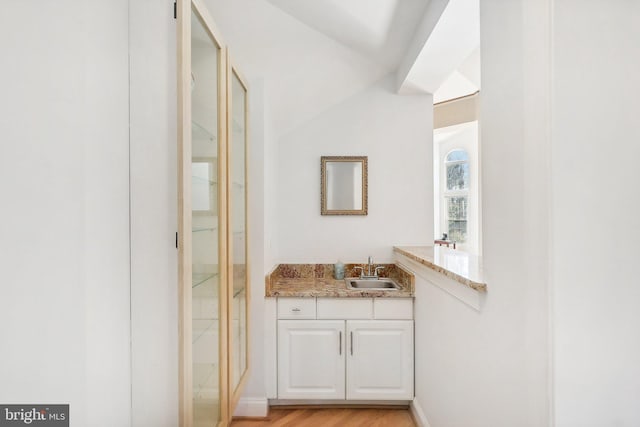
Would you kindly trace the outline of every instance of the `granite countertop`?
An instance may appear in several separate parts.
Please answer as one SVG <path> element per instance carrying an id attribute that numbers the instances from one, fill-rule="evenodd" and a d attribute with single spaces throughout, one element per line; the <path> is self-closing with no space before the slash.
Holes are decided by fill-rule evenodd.
<path id="1" fill-rule="evenodd" d="M 471 288 L 481 292 L 487 292 L 487 286 L 484 280 L 482 272 L 482 258 L 462 251 L 452 249 L 442 246 L 403 246 L 401 247 L 394 247 L 394 251 L 407 257 L 460 283 Z"/>
<path id="2" fill-rule="evenodd" d="M 336 280 L 333 276 L 333 264 L 281 264 L 265 277 L 265 296 L 270 297 L 351 297 L 367 298 L 378 297 L 394 298 L 403 297 L 413 297 L 415 278 L 411 273 L 398 264 L 376 264 L 386 266 L 380 277 L 387 277 L 396 281 L 400 286 L 400 290 L 380 290 L 362 289 L 356 290 L 348 289 L 345 280 Z M 358 277 L 355 267 L 363 264 L 345 264 L 345 277 Z"/>

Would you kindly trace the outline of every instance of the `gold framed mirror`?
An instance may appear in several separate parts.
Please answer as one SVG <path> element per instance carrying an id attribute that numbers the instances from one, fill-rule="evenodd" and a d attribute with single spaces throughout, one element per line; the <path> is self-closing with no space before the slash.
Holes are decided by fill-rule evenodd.
<path id="1" fill-rule="evenodd" d="M 368 156 L 321 156 L 321 215 L 368 215 Z"/>

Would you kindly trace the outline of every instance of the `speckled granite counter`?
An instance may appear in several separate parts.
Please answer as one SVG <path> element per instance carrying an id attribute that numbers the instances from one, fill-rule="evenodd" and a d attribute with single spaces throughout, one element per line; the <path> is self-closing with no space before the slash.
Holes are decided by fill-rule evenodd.
<path id="1" fill-rule="evenodd" d="M 391 298 L 406 297 L 413 297 L 415 285 L 415 276 L 398 264 L 375 264 L 386 267 L 380 273 L 380 277 L 387 277 L 396 281 L 400 286 L 400 290 L 380 290 L 362 289 L 358 290 L 348 289 L 344 280 L 337 280 L 333 277 L 333 264 L 281 264 L 265 277 L 265 296 L 270 297 L 385 297 Z M 345 277 L 358 277 L 356 267 L 363 267 L 363 264 L 345 264 Z"/>
<path id="2" fill-rule="evenodd" d="M 448 248 L 441 246 L 413 246 L 409 247 L 394 247 L 395 252 L 403 255 L 460 283 L 478 291 L 483 292 L 487 292 L 487 286 L 483 279 L 481 258 L 462 251 Z"/>

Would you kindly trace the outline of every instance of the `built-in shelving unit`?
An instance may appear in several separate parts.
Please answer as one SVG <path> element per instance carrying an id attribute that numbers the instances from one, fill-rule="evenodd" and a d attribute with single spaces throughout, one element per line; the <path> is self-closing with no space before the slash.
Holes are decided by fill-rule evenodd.
<path id="1" fill-rule="evenodd" d="M 231 63 L 226 46 L 202 0 L 176 0 L 178 53 L 179 205 L 179 257 L 180 337 L 181 341 L 179 375 L 180 396 L 179 423 L 180 427 L 227 427 L 247 378 L 248 366 L 248 294 L 246 158 L 247 132 L 247 87 Z"/>

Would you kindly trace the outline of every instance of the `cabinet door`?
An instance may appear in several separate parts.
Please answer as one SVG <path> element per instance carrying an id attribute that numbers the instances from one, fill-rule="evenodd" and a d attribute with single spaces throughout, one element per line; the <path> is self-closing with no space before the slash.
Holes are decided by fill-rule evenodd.
<path id="1" fill-rule="evenodd" d="M 229 348 L 230 354 L 229 366 L 231 402 L 230 414 L 238 401 L 247 378 L 248 366 L 248 303 L 250 299 L 250 291 L 248 271 L 247 192 L 247 87 L 235 67 L 230 66 L 228 86 L 228 146 L 227 154 L 228 176 L 228 219 L 229 223 L 228 246 L 229 255 L 228 272 L 230 283 L 229 301 L 230 313 Z"/>
<path id="2" fill-rule="evenodd" d="M 176 7 L 178 23 L 178 77 L 178 160 L 178 212 L 179 306 L 180 313 L 179 394 L 179 425 L 183 427 L 225 425 L 228 419 L 227 364 L 227 290 L 226 207 L 226 163 L 223 156 L 226 145 L 226 66 L 226 52 L 211 16 L 199 0 L 178 0 Z"/>
<path id="3" fill-rule="evenodd" d="M 345 344 L 344 321 L 290 320 L 279 320 L 278 325 L 278 399 L 345 399 Z"/>
<path id="4" fill-rule="evenodd" d="M 393 320 L 391 321 L 347 321 L 348 352 L 347 357 L 347 399 L 370 400 L 409 400 L 413 398 L 413 321 Z"/>

